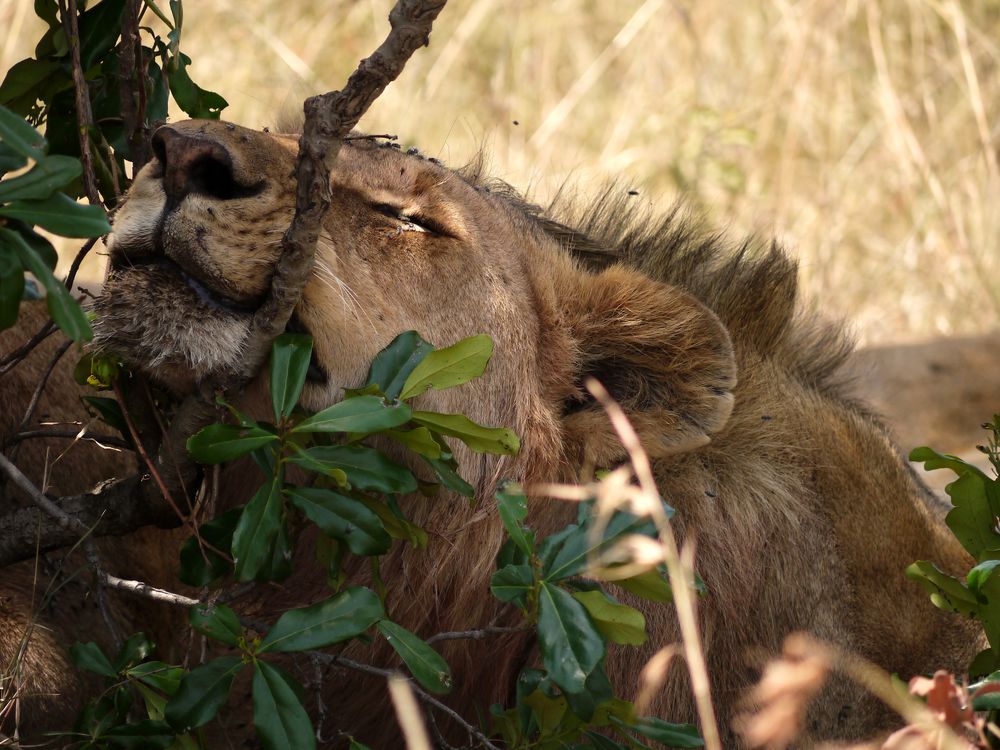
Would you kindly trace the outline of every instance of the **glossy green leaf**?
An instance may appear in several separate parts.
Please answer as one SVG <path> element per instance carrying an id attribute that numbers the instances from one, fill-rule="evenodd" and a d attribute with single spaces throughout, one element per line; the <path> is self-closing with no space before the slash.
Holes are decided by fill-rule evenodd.
<path id="1" fill-rule="evenodd" d="M 47 293 L 46 302 L 47 308 L 54 322 L 72 339 L 76 341 L 90 340 L 92 336 L 90 325 L 79 305 L 60 282 L 54 277 L 44 261 L 20 234 L 4 227 L 0 227 L 0 253 L 15 252 L 25 269 L 31 272 L 45 288 Z"/>
<path id="2" fill-rule="evenodd" d="M 535 584 L 533 567 L 526 564 L 504 566 L 492 576 L 490 584 L 491 591 L 498 600 L 505 602 L 514 603 L 523 609 L 527 606 L 527 598 Z"/>
<path id="3" fill-rule="evenodd" d="M 211 582 L 231 571 L 234 564 L 214 550 L 228 554 L 231 549 L 234 531 L 243 511 L 243 506 L 232 509 L 202 525 L 199 529 L 199 535 L 210 547 L 200 548 L 197 538 L 193 536 L 187 539 L 181 547 L 179 579 L 185 584 L 196 587 L 208 586 Z"/>
<path id="4" fill-rule="evenodd" d="M 396 404 L 388 405 L 383 398 L 371 395 L 346 399 L 305 419 L 292 429 L 292 433 L 331 432 L 356 433 L 370 433 L 398 427 L 409 421 L 412 413 L 410 407 L 405 404 Z"/>
<path id="5" fill-rule="evenodd" d="M 594 536 L 589 522 L 562 538 L 560 544 L 553 546 L 546 545 L 540 549 L 539 555 L 542 560 L 544 577 L 549 581 L 559 581 L 582 573 L 591 559 L 619 539 L 628 534 L 641 533 L 653 533 L 655 529 L 647 519 L 641 519 L 624 512 L 617 512 L 609 522 L 600 538 Z M 554 538 L 549 536 L 546 542 Z"/>
<path id="6" fill-rule="evenodd" d="M 421 549 L 427 546 L 428 539 L 426 531 L 407 520 L 399 510 L 397 504 L 390 502 L 384 502 L 370 498 L 364 498 L 363 503 L 378 516 L 386 530 L 392 538 L 408 541 L 413 546 Z"/>
<path id="7" fill-rule="evenodd" d="M 661 743 L 671 748 L 699 748 L 704 746 L 704 742 L 695 726 L 690 724 L 677 724 L 651 717 L 644 717 L 636 720 L 635 724 L 629 725 L 612 718 L 612 722 L 624 729 L 633 731 L 643 736 Z"/>
<path id="8" fill-rule="evenodd" d="M 101 735 L 103 741 L 116 748 L 124 748 L 128 750 L 151 750 L 168 748 L 174 743 L 175 733 L 167 723 L 160 720 L 144 719 L 113 727 Z"/>
<path id="9" fill-rule="evenodd" d="M 415 368 L 434 348 L 414 331 L 407 331 L 398 336 L 376 356 L 371 365 L 366 382 L 366 386 L 377 385 L 390 402 L 398 398 L 405 382 Z"/>
<path id="10" fill-rule="evenodd" d="M 635 645 L 642 645 L 647 639 L 645 618 L 643 614 L 634 608 L 615 602 L 601 591 L 582 591 L 571 594 L 575 599 L 584 605 L 598 631 L 609 641 L 620 644 Z"/>
<path id="11" fill-rule="evenodd" d="M 283 479 L 280 470 L 270 481 L 264 484 L 247 504 L 233 533 L 232 552 L 235 563 L 235 573 L 238 580 L 247 581 L 259 578 L 271 564 L 274 552 L 274 546 L 281 530 L 283 499 L 281 488 Z"/>
<path id="12" fill-rule="evenodd" d="M 653 569 L 628 579 L 616 580 L 614 584 L 649 601 L 669 603 L 673 601 L 672 589 L 669 582 L 660 570 Z"/>
<path id="13" fill-rule="evenodd" d="M 25 285 L 24 270 L 17 253 L 8 247 L 0 245 L 0 330 L 8 328 L 16 322 Z"/>
<path id="14" fill-rule="evenodd" d="M 187 440 L 187 448 L 192 457 L 200 463 L 209 464 L 223 463 L 247 454 L 257 449 L 278 441 L 278 436 L 256 425 L 249 427 L 238 425 L 215 423 L 204 428 Z"/>
<path id="15" fill-rule="evenodd" d="M 83 643 L 76 642 L 70 647 L 70 655 L 74 663 L 82 669 L 107 677 L 115 677 L 117 672 L 110 661 L 94 642 Z"/>
<path id="16" fill-rule="evenodd" d="M 245 666 L 240 656 L 224 656 L 197 667 L 184 676 L 177 691 L 166 704 L 165 717 L 168 723 L 176 729 L 183 731 L 203 725 L 213 718 L 227 699 L 235 676 Z"/>
<path id="17" fill-rule="evenodd" d="M 475 452 L 509 455 L 516 455 L 520 447 L 519 439 L 511 430 L 504 428 L 492 428 L 479 425 L 461 414 L 444 414 L 422 411 L 414 411 L 412 415 L 413 421 L 429 428 L 435 432 L 458 438 Z"/>
<path id="18" fill-rule="evenodd" d="M 388 620 L 380 620 L 377 624 L 378 629 L 405 663 L 413 676 L 424 688 L 436 694 L 445 694 L 451 691 L 452 679 L 449 666 L 442 656 L 429 645 L 414 634 L 397 624 Z"/>
<path id="19" fill-rule="evenodd" d="M 493 341 L 488 335 L 479 335 L 467 338 L 449 347 L 428 353 L 412 371 L 406 379 L 399 398 L 409 399 L 420 395 L 432 388 L 440 390 L 460 385 L 482 375 L 493 352 Z"/>
<path id="20" fill-rule="evenodd" d="M 387 552 L 391 543 L 391 539 L 378 516 L 361 502 L 324 488 L 294 488 L 287 490 L 291 503 L 322 530 L 324 534 L 344 542 L 353 553 L 360 555 L 378 555 Z"/>
<path id="21" fill-rule="evenodd" d="M 273 626 L 261 643 L 260 652 L 294 652 L 320 648 L 347 640 L 359 635 L 385 616 L 381 601 L 371 590 L 361 587 L 352 587 L 335 596 L 307 607 L 288 611 Z"/>
<path id="22" fill-rule="evenodd" d="M 353 488 L 388 493 L 414 493 L 418 487 L 416 480 L 408 470 L 390 460 L 377 450 L 365 446 L 351 445 L 337 445 L 335 446 L 315 446 L 302 452 L 315 464 L 333 469 L 340 469 L 346 472 L 350 484 Z M 289 459 L 296 463 L 300 463 L 298 454 Z"/>
<path id="23" fill-rule="evenodd" d="M 425 427 L 418 427 L 407 431 L 393 430 L 388 430 L 383 434 L 404 445 L 412 451 L 426 458 L 437 460 L 441 458 L 442 452 L 442 447 L 434 438 L 431 432 Z"/>
<path id="24" fill-rule="evenodd" d="M 13 149 L 3 142 L 0 142 L 0 177 L 8 172 L 20 169 L 27 165 L 27 160 Z"/>
<path id="25" fill-rule="evenodd" d="M 496 494 L 498 512 L 509 537 L 525 555 L 531 556 L 534 545 L 534 535 L 523 527 L 523 522 L 527 515 L 527 501 L 523 493 L 517 485 L 509 485 Z"/>
<path id="26" fill-rule="evenodd" d="M 235 612 L 231 609 L 223 605 L 205 605 L 199 604 L 191 607 L 189 611 L 189 622 L 193 629 L 211 638 L 231 646 L 237 646 L 243 633 L 242 627 Z"/>
<path id="27" fill-rule="evenodd" d="M 169 696 L 175 694 L 186 671 L 182 668 L 157 661 L 139 663 L 127 670 L 126 675 L 160 691 Z"/>
<path id="28" fill-rule="evenodd" d="M 475 496 L 475 489 L 459 475 L 449 463 L 442 459 L 433 459 L 424 457 L 424 461 L 432 468 L 441 484 L 450 490 L 470 499 Z"/>
<path id="29" fill-rule="evenodd" d="M 78 203 L 63 193 L 56 193 L 45 200 L 19 200 L 0 206 L 0 216 L 16 219 L 30 225 L 36 225 L 52 233 L 66 237 L 81 238 L 101 237 L 111 231 L 105 211 L 100 206 L 86 205 Z"/>
<path id="30" fill-rule="evenodd" d="M 604 656 L 605 648 L 603 640 L 591 621 L 583 605 L 564 590 L 544 581 L 539 588 L 538 638 L 543 662 L 553 681 L 569 692 L 580 692 L 590 674 Z"/>
<path id="31" fill-rule="evenodd" d="M 346 472 L 337 466 L 314 456 L 306 450 L 296 447 L 294 451 L 286 460 L 308 470 L 332 478 L 342 489 L 350 486 Z"/>
<path id="32" fill-rule="evenodd" d="M 188 73 L 187 69 L 191 61 L 187 55 L 179 53 L 175 59 L 175 66 L 169 74 L 169 83 L 170 91 L 178 105 L 189 117 L 199 119 L 218 119 L 222 110 L 229 105 L 227 101 L 217 93 L 203 89 L 193 82 Z"/>
<path id="33" fill-rule="evenodd" d="M 115 45 L 122 28 L 122 16 L 125 6 L 125 0 L 103 0 L 98 4 L 91 7 L 85 12 L 81 14 L 78 22 L 80 41 L 80 53 L 82 66 L 85 71 L 105 58 Z"/>
<path id="34" fill-rule="evenodd" d="M 40 87 L 53 73 L 63 73 L 58 62 L 54 60 L 29 58 L 20 61 L 12 66 L 7 72 L 0 87 L 0 103 L 10 102 L 27 94 L 37 95 Z"/>
<path id="35" fill-rule="evenodd" d="M 279 421 L 290 414 L 293 408 L 297 403 L 306 379 L 312 353 L 313 344 L 310 335 L 286 333 L 277 337 L 272 344 L 272 350 L 270 360 L 270 388 L 274 417 Z"/>
<path id="36" fill-rule="evenodd" d="M 967 616 L 976 614 L 978 607 L 977 598 L 961 582 L 937 568 L 933 563 L 926 561 L 918 561 L 908 566 L 905 572 L 908 577 L 919 582 L 930 594 L 932 602 L 938 607 L 947 611 L 957 612 Z"/>
<path id="37" fill-rule="evenodd" d="M 144 633 L 140 632 L 129 636 L 121 647 L 113 665 L 115 671 L 119 673 L 147 659 L 154 649 L 153 644 Z"/>
<path id="38" fill-rule="evenodd" d="M 44 159 L 47 146 L 45 139 L 21 117 L 4 106 L 0 106 L 0 140 L 7 146 L 22 156 L 38 161 Z"/>
<path id="39" fill-rule="evenodd" d="M 38 200 L 48 198 L 54 192 L 80 175 L 82 170 L 78 159 L 62 155 L 51 155 L 36 164 L 27 172 L 6 180 L 0 181 L 0 201 L 6 202 L 16 200 Z"/>
<path id="40" fill-rule="evenodd" d="M 273 666 L 263 661 L 256 661 L 254 669 L 252 689 L 254 726 L 265 750 L 313 750 L 316 746 L 315 734 L 309 718 L 292 686 L 292 679 Z"/>

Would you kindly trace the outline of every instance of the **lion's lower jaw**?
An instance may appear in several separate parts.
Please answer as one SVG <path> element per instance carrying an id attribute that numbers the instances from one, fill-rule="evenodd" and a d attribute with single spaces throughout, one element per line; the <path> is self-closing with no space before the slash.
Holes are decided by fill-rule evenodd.
<path id="1" fill-rule="evenodd" d="M 104 293 L 95 304 L 94 341 L 91 348 L 98 354 L 114 354 L 177 393 L 189 392 L 197 382 L 210 373 L 223 373 L 240 362 L 249 329 L 250 317 L 223 312 L 202 303 L 184 286 L 155 292 L 130 278 L 128 283 L 109 282 Z"/>

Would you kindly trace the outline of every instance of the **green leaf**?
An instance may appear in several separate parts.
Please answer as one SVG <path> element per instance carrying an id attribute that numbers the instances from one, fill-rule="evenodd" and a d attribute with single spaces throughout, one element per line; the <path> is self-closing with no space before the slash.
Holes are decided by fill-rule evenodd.
<path id="1" fill-rule="evenodd" d="M 125 6 L 125 0 L 103 0 L 99 4 L 90 8 L 79 16 L 80 55 L 83 69 L 87 70 L 107 56 L 114 46 L 121 32 L 123 11 Z"/>
<path id="2" fill-rule="evenodd" d="M 508 485 L 496 494 L 498 512 L 505 528 L 510 538 L 524 554 L 529 556 L 533 553 L 534 541 L 534 535 L 523 527 L 523 522 L 527 515 L 527 501 L 519 487 L 515 485 Z"/>
<path id="3" fill-rule="evenodd" d="M 224 656 L 197 667 L 184 676 L 177 691 L 167 704 L 165 712 L 165 719 L 173 728 L 183 731 L 203 725 L 213 718 L 226 700 L 235 677 L 244 665 L 241 656 Z"/>
<path id="4" fill-rule="evenodd" d="M 38 161 L 44 160 L 47 147 L 45 139 L 22 118 L 5 107 L 0 106 L 0 140 L 17 153 L 25 157 Z"/>
<path id="5" fill-rule="evenodd" d="M 505 602 L 514 603 L 523 609 L 527 607 L 527 596 L 533 589 L 535 584 L 534 571 L 530 565 L 524 564 L 504 566 L 491 577 L 490 587 L 491 591 L 498 600 Z"/>
<path id="6" fill-rule="evenodd" d="M 108 233 L 111 229 L 104 209 L 99 206 L 79 204 L 64 193 L 56 193 L 45 200 L 18 200 L 5 205 L 0 205 L 0 215 L 19 220 L 31 225 L 37 225 L 55 234 L 67 237 L 80 238 L 99 237 Z"/>
<path id="7" fill-rule="evenodd" d="M 292 504 L 319 527 L 326 535 L 344 542 L 353 553 L 360 555 L 378 555 L 387 552 L 391 544 L 391 539 L 378 516 L 362 503 L 327 489 L 319 488 L 293 488 L 286 491 Z"/>
<path id="8" fill-rule="evenodd" d="M 475 452 L 511 455 L 516 455 L 520 447 L 519 439 L 511 430 L 504 428 L 490 428 L 479 425 L 461 414 L 444 414 L 422 411 L 413 411 L 412 421 L 425 426 L 436 432 L 458 438 Z"/>
<path id="9" fill-rule="evenodd" d="M 171 60 L 174 64 L 169 75 L 169 83 L 170 91 L 178 105 L 189 117 L 197 119 L 218 119 L 222 110 L 229 105 L 227 101 L 217 93 L 200 88 L 191 79 L 186 69 L 192 60 L 186 55 L 181 53 Z"/>
<path id="10" fill-rule="evenodd" d="M 37 163 L 28 172 L 0 182 L 0 201 L 6 202 L 15 200 L 30 199 L 35 200 L 48 198 L 54 192 L 80 175 L 82 170 L 78 159 L 62 155 L 52 155 Z"/>
<path id="11" fill-rule="evenodd" d="M 79 668 L 107 677 L 113 678 L 117 676 L 117 672 L 108 659 L 97 645 L 93 642 L 83 643 L 76 642 L 70 649 L 70 654 L 73 661 Z"/>
<path id="12" fill-rule="evenodd" d="M 295 452 L 289 456 L 287 460 L 310 471 L 330 477 L 342 488 L 347 488 L 350 486 L 346 472 L 342 469 L 332 464 L 323 461 L 313 456 L 307 451 L 295 446 Z"/>
<path id="13" fill-rule="evenodd" d="M 0 86 L 0 103 L 7 103 L 27 94 L 34 94 L 36 98 L 45 98 L 37 96 L 42 85 L 54 72 L 64 75 L 58 61 L 53 60 L 28 58 L 20 61 L 9 69 Z"/>
<path id="14" fill-rule="evenodd" d="M 279 421 L 290 414 L 293 408 L 297 403 L 306 379 L 312 353 L 312 339 L 309 335 L 286 333 L 277 337 L 273 342 L 270 363 L 270 389 L 275 420 Z"/>
<path id="15" fill-rule="evenodd" d="M 543 565 L 543 574 L 547 581 L 559 581 L 579 574 L 584 571 L 590 559 L 625 535 L 641 533 L 653 534 L 656 528 L 646 519 L 642 519 L 625 512 L 617 512 L 607 524 L 602 537 L 596 538 L 592 532 L 590 522 L 578 527 L 566 527 L 575 530 L 564 537 L 557 535 L 549 536 L 539 552 Z M 548 542 L 553 539 L 559 543 L 554 545 Z"/>
<path id="16" fill-rule="evenodd" d="M 247 581 L 255 579 L 262 575 L 273 559 L 274 547 L 281 529 L 283 500 L 282 493 L 283 472 L 279 471 L 271 480 L 263 485 L 249 502 L 243 512 L 233 533 L 232 552 L 235 562 L 235 573 L 238 580 Z"/>
<path id="17" fill-rule="evenodd" d="M 45 288 L 47 293 L 46 302 L 49 313 L 55 323 L 72 339 L 76 341 L 88 340 L 92 339 L 92 332 L 88 321 L 80 307 L 61 283 L 53 275 L 43 260 L 21 235 L 6 228 L 0 226 L 0 252 L 13 250 L 18 256 L 23 266 L 32 273 Z"/>
<path id="18" fill-rule="evenodd" d="M 614 584 L 649 601 L 669 603 L 673 601 L 672 589 L 669 582 L 660 570 L 652 569 L 628 579 L 616 580 Z"/>
<path id="19" fill-rule="evenodd" d="M 311 750 L 316 747 L 315 734 L 309 718 L 296 694 L 292 679 L 273 666 L 263 661 L 256 661 L 252 688 L 254 725 L 265 750 Z"/>
<path id="20" fill-rule="evenodd" d="M 967 616 L 976 614 L 978 607 L 977 598 L 961 582 L 937 568 L 933 563 L 926 561 L 917 561 L 909 566 L 905 572 L 908 577 L 919 582 L 930 594 L 932 602 L 938 607 L 947 611 L 957 612 Z"/>
<path id="21" fill-rule="evenodd" d="M 202 550 L 196 537 L 192 536 L 182 544 L 180 555 L 180 567 L 179 578 L 185 584 L 196 587 L 208 586 L 211 582 L 231 571 L 233 567 L 232 562 L 208 547 Z M 243 506 L 232 509 L 202 525 L 199 529 L 199 535 L 206 543 L 223 552 L 228 552 L 232 547 L 232 540 L 235 529 L 243 512 Z"/>
<path id="22" fill-rule="evenodd" d="M 604 642 L 591 621 L 584 607 L 566 591 L 547 582 L 542 582 L 539 589 L 538 637 L 543 662 L 552 680 L 568 692 L 580 692 L 583 688 L 587 678 L 603 657 L 605 652 Z"/>
<path id="23" fill-rule="evenodd" d="M 384 349 L 376 357 L 371 364 L 365 386 L 377 385 L 390 401 L 398 398 L 405 382 L 415 368 L 434 348 L 414 331 L 407 331 L 399 335 Z"/>
<path id="24" fill-rule="evenodd" d="M 449 463 L 441 459 L 433 459 L 424 457 L 424 461 L 431 467 L 442 484 L 450 490 L 468 498 L 473 498 L 475 494 L 475 489 L 467 482 L 459 476 Z"/>
<path id="25" fill-rule="evenodd" d="M 148 750 L 169 748 L 173 744 L 175 737 L 175 733 L 167 723 L 157 720 L 145 719 L 113 727 L 103 734 L 101 739 L 109 743 L 113 747 L 131 750 Z"/>
<path id="26" fill-rule="evenodd" d="M 422 549 L 426 547 L 428 540 L 426 531 L 407 520 L 399 510 L 397 505 L 391 502 L 387 503 L 370 498 L 363 498 L 362 502 L 379 517 L 389 535 L 393 538 L 408 541 L 413 547 Z"/>
<path id="27" fill-rule="evenodd" d="M 154 661 L 140 663 L 127 670 L 126 675 L 130 678 L 135 679 L 168 695 L 175 694 L 186 671 L 182 668 L 169 665 L 163 662 Z"/>
<path id="28" fill-rule="evenodd" d="M 977 594 L 983 593 L 991 576 L 1000 565 L 1000 560 L 987 560 L 977 565 L 971 569 L 967 575 L 966 581 L 968 588 L 972 593 Z"/>
<path id="29" fill-rule="evenodd" d="M 0 142 L 0 177 L 8 172 L 20 169 L 27 164 L 27 160 L 16 152 L 5 143 Z"/>
<path id="30" fill-rule="evenodd" d="M 609 641 L 620 644 L 635 645 L 642 645 L 647 639 L 644 614 L 633 608 L 613 601 L 602 591 L 581 591 L 571 595 L 585 607 L 598 631 Z"/>
<path id="31" fill-rule="evenodd" d="M 24 270 L 17 254 L 5 246 L 0 246 L 0 330 L 8 328 L 16 322 L 24 289 Z"/>
<path id="32" fill-rule="evenodd" d="M 307 607 L 288 611 L 273 626 L 261 644 L 258 652 L 294 652 L 320 648 L 344 641 L 359 635 L 385 616 L 381 602 L 373 592 L 364 587 L 352 587 L 335 596 Z"/>
<path id="33" fill-rule="evenodd" d="M 383 619 L 377 623 L 378 629 L 403 660 L 416 680 L 427 690 L 439 695 L 449 693 L 453 684 L 449 666 L 442 656 L 429 645 L 414 634 L 397 624 Z"/>
<path id="34" fill-rule="evenodd" d="M 210 464 L 222 463 L 234 459 L 277 441 L 279 437 L 257 425 L 247 426 L 216 423 L 204 428 L 187 440 L 187 450 L 198 463 Z"/>
<path id="35" fill-rule="evenodd" d="M 369 490 L 385 493 L 400 493 L 404 494 L 415 492 L 418 487 L 416 480 L 408 470 L 393 462 L 378 451 L 369 447 L 353 445 L 337 445 L 335 446 L 314 446 L 289 458 L 293 463 L 300 463 L 299 457 L 303 452 L 311 462 L 332 469 L 340 469 L 346 472 L 350 485 L 356 489 Z"/>
<path id="36" fill-rule="evenodd" d="M 370 747 L 356 740 L 352 737 L 349 745 L 348 750 L 371 750 Z"/>
<path id="37" fill-rule="evenodd" d="M 383 434 L 404 445 L 412 451 L 426 458 L 437 460 L 441 458 L 442 452 L 441 446 L 434 438 L 431 432 L 425 427 L 419 427 L 406 431 L 388 430 Z"/>
<path id="38" fill-rule="evenodd" d="M 406 379 L 399 397 L 406 400 L 420 395 L 432 388 L 441 390 L 460 385 L 480 376 L 486 368 L 493 351 L 493 340 L 485 334 L 467 338 L 449 347 L 428 353 L 416 366 Z"/>
<path id="39" fill-rule="evenodd" d="M 140 632 L 130 636 L 122 646 L 113 666 L 115 671 L 119 673 L 145 660 L 153 652 L 153 644 L 144 633 Z"/>
<path id="40" fill-rule="evenodd" d="M 371 395 L 346 399 L 305 419 L 292 429 L 292 433 L 331 432 L 356 433 L 370 433 L 398 427 L 409 421 L 412 413 L 410 407 L 405 404 L 388 405 L 383 398 Z"/>
<path id="41" fill-rule="evenodd" d="M 672 748 L 699 748 L 704 746 L 704 741 L 700 736 L 696 727 L 690 724 L 675 724 L 651 717 L 644 717 L 636 720 L 635 724 L 629 725 L 614 718 L 611 720 L 617 725 L 623 728 L 632 730 L 645 737 L 662 743 Z"/>
<path id="42" fill-rule="evenodd" d="M 231 646 L 237 646 L 243 634 L 243 629 L 235 612 L 231 609 L 222 605 L 205 605 L 199 604 L 191 607 L 189 611 L 189 622 L 193 629 L 216 640 Z"/>

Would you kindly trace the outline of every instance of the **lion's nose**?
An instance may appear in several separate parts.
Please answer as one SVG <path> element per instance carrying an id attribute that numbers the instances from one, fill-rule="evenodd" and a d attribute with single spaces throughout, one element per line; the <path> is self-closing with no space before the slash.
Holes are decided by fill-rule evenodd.
<path id="1" fill-rule="evenodd" d="M 208 137 L 183 133 L 168 126 L 162 126 L 152 136 L 152 148 L 163 169 L 163 186 L 169 202 L 176 204 L 189 194 L 201 194 L 221 200 L 227 200 L 235 197 L 241 192 L 233 176 L 233 163 L 231 155 L 223 145 Z"/>

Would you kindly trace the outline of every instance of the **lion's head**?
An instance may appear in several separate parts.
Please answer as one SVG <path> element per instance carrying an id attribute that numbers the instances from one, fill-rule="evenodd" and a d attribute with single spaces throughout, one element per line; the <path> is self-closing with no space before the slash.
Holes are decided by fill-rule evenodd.
<path id="1" fill-rule="evenodd" d="M 793 630 L 809 630 L 904 676 L 941 666 L 960 666 L 977 648 L 969 633 L 927 606 L 924 595 L 902 577 L 906 565 L 920 557 L 959 567 L 967 561 L 924 506 L 924 496 L 876 420 L 843 392 L 837 372 L 850 349 L 836 327 L 797 312 L 795 266 L 776 247 L 730 247 L 673 216 L 648 222 L 627 209 L 628 196 L 608 194 L 571 225 L 548 217 L 503 188 L 369 139 L 345 142 L 331 177 L 331 205 L 320 237 L 316 265 L 291 325 L 314 336 L 315 356 L 303 402 L 320 409 L 363 381 L 370 359 L 401 331 L 414 329 L 438 346 L 481 332 L 493 336 L 495 352 L 485 376 L 460 388 L 421 396 L 430 409 L 465 412 L 481 423 L 510 426 L 522 436 L 518 459 L 458 456 L 480 497 L 479 506 L 407 497 L 407 514 L 431 532 L 431 550 L 410 557 L 395 547 L 382 563 L 382 575 L 405 589 L 408 605 L 402 624 L 421 634 L 480 627 L 498 616 L 498 606 L 485 592 L 504 533 L 488 502 L 501 475 L 528 481 L 575 477 L 582 467 L 612 466 L 625 454 L 581 384 L 596 375 L 626 409 L 651 455 L 682 532 L 698 541 L 698 568 L 710 591 L 701 611 L 716 702 L 726 724 L 754 673 L 753 664 Z M 295 137 L 255 132 L 224 123 L 188 122 L 163 127 L 154 137 L 155 160 L 141 172 L 115 221 L 109 282 L 97 306 L 97 340 L 178 392 L 237 361 L 254 311 L 265 293 L 294 204 Z M 532 650 L 526 638 L 514 633 L 495 643 L 450 642 L 444 648 L 456 674 L 455 706 L 503 699 Z M 885 723 L 886 713 L 854 687 L 834 682 L 809 726 L 813 737 L 857 737 Z M 372 705 L 386 705 L 380 679 L 362 689 L 339 676 L 323 683 L 342 719 L 366 723 L 376 737 L 391 724 Z M 645 653 L 612 653 L 607 668 L 612 680 L 628 691 L 649 652 L 678 638 L 670 607 L 644 605 L 652 636 Z M 671 720 L 694 719 L 689 689 L 674 673 L 654 707 Z M 270 607 L 300 603 L 325 587 L 322 575 L 292 580 Z M 564 524 L 572 508 L 535 500 L 530 521 L 546 531 Z M 921 607 L 921 628 L 901 630 L 897 612 Z M 485 658 L 490 660 L 490 680 L 480 677 Z"/>
<path id="2" fill-rule="evenodd" d="M 540 428 L 561 445 L 569 440 L 588 460 L 606 463 L 618 454 L 601 417 L 587 402 L 581 386 L 585 375 L 598 374 L 621 402 L 635 406 L 655 453 L 701 444 L 725 423 L 731 409 L 736 367 L 728 334 L 715 315 L 688 293 L 619 266 L 596 274 L 583 270 L 560 243 L 518 205 L 429 160 L 364 140 L 351 140 L 343 147 L 332 176 L 332 202 L 319 240 L 316 264 L 292 324 L 314 336 L 316 354 L 304 402 L 315 409 L 336 400 L 342 388 L 361 384 L 372 357 L 401 331 L 414 329 L 439 346 L 482 331 L 494 337 L 495 355 L 486 379 L 457 396 L 486 422 L 512 425 L 527 433 Z M 152 139 L 156 159 L 141 174 L 115 222 L 108 287 L 98 306 L 97 338 L 169 386 L 183 390 L 199 377 L 237 361 L 253 314 L 268 289 L 274 263 L 294 209 L 294 170 L 297 138 L 251 131 L 226 123 L 188 122 L 161 128 Z"/>

